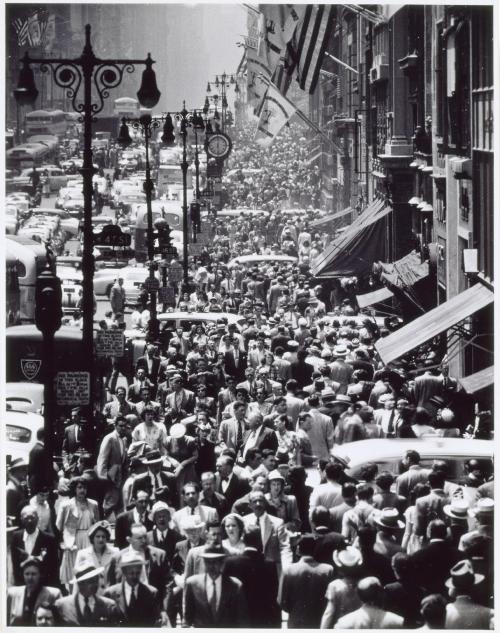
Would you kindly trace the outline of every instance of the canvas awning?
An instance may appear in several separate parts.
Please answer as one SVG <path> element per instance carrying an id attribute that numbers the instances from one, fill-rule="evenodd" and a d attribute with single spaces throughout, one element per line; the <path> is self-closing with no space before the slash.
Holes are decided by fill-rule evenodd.
<path id="1" fill-rule="evenodd" d="M 324 216 L 315 220 L 310 223 L 310 227 L 315 228 L 325 225 L 335 220 L 345 216 L 352 213 L 353 209 L 350 207 L 338 212 Z"/>
<path id="2" fill-rule="evenodd" d="M 371 292 L 356 296 L 357 302 L 360 309 L 382 302 L 387 300 L 394 296 L 392 292 L 388 288 L 384 287 L 377 290 Z"/>
<path id="3" fill-rule="evenodd" d="M 386 205 L 385 200 L 376 199 L 346 228 L 342 234 L 335 238 L 317 258 L 312 263 L 311 270 L 312 276 L 329 277 L 337 277 L 369 274 L 374 261 L 380 260 L 384 250 L 383 225 L 378 222 L 392 211 L 392 207 Z"/>
<path id="4" fill-rule="evenodd" d="M 404 287 L 413 286 L 418 281 L 429 275 L 429 267 L 428 262 L 422 262 L 419 253 L 413 251 L 394 263 L 380 263 L 382 270 L 381 277 L 393 285 L 399 287 Z"/>
<path id="5" fill-rule="evenodd" d="M 490 366 L 469 376 L 463 377 L 458 380 L 466 392 L 472 394 L 480 390 L 493 384 L 494 380 L 494 366 Z"/>
<path id="6" fill-rule="evenodd" d="M 479 283 L 433 309 L 386 337 L 380 339 L 374 344 L 383 362 L 387 364 L 397 359 L 431 339 L 447 330 L 493 302 L 494 298 L 493 292 L 483 285 Z"/>

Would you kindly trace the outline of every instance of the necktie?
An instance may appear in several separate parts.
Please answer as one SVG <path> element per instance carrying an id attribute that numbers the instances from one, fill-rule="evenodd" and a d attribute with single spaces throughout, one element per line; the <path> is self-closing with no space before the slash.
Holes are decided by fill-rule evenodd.
<path id="1" fill-rule="evenodd" d="M 91 619 L 92 615 L 92 613 L 89 603 L 89 598 L 85 596 L 84 600 L 85 606 L 84 604 L 83 615 L 84 619 L 87 624 Z"/>
<path id="2" fill-rule="evenodd" d="M 391 412 L 390 418 L 389 418 L 387 435 L 390 436 L 395 436 L 394 421 L 395 412 L 394 408 Z"/>
<path id="3" fill-rule="evenodd" d="M 237 449 L 239 449 L 241 445 L 242 441 L 243 433 L 242 427 L 242 423 L 239 421 L 237 421 L 238 428 L 237 429 L 237 436 L 236 441 Z"/>
<path id="4" fill-rule="evenodd" d="M 217 610 L 217 600 L 216 587 L 215 580 L 211 579 L 212 585 L 212 592 L 210 600 L 210 606 L 213 617 L 215 618 Z"/>
<path id="5" fill-rule="evenodd" d="M 196 508 L 192 507 L 190 509 L 190 514 L 193 515 L 195 514 L 195 509 Z"/>
<path id="6" fill-rule="evenodd" d="M 129 605 L 129 610 L 131 611 L 135 610 L 137 602 L 136 588 L 134 587 L 133 586 L 131 593 Z"/>

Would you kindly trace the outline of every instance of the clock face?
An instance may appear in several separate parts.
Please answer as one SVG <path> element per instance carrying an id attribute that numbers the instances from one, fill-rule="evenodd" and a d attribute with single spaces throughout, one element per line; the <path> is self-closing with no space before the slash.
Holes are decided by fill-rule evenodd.
<path id="1" fill-rule="evenodd" d="M 226 135 L 220 134 L 214 134 L 208 139 L 207 148 L 209 153 L 214 157 L 219 158 L 226 157 L 229 153 L 231 148 L 230 141 Z"/>

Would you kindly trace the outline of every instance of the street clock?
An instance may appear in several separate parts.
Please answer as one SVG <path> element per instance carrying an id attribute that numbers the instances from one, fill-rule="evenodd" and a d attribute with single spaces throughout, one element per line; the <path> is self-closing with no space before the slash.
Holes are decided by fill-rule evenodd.
<path id="1" fill-rule="evenodd" d="M 212 157 L 221 160 L 223 160 L 227 158 L 231 152 L 232 144 L 231 140 L 229 136 L 223 133 L 219 132 L 212 134 L 208 137 L 206 146 L 208 154 Z"/>

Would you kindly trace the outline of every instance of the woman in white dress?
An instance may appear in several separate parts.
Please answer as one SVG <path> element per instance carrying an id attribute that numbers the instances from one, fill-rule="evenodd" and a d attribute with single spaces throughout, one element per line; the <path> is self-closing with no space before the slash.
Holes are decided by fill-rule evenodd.
<path id="1" fill-rule="evenodd" d="M 71 581 L 74 576 L 73 571 L 78 550 L 88 547 L 90 543 L 88 532 L 89 528 L 99 520 L 98 502 L 87 498 L 87 480 L 83 477 L 75 477 L 70 482 L 70 500 L 59 508 L 56 523 L 56 527 L 62 535 L 61 549 L 63 553 L 60 571 L 60 582 L 72 589 Z"/>
<path id="2" fill-rule="evenodd" d="M 76 557 L 75 566 L 92 565 L 97 568 L 103 567 L 104 571 L 99 580 L 99 588 L 98 592 L 101 596 L 105 589 L 109 584 L 108 572 L 111 561 L 114 555 L 118 553 L 118 548 L 109 544 L 111 537 L 111 526 L 108 521 L 104 520 L 96 523 L 88 530 L 88 535 L 91 545 L 78 551 Z"/>
<path id="3" fill-rule="evenodd" d="M 416 527 L 416 500 L 420 497 L 427 495 L 430 491 L 430 486 L 427 484 L 417 483 L 410 494 L 410 506 L 404 511 L 405 521 L 405 530 L 401 544 L 402 548 L 407 554 L 411 554 L 419 550 L 422 546 L 420 537 L 416 535 L 415 531 Z"/>
<path id="4" fill-rule="evenodd" d="M 239 554 L 243 552 L 245 545 L 242 538 L 244 533 L 244 523 L 240 516 L 234 513 L 227 514 L 222 521 L 222 525 L 227 536 L 222 542 L 223 547 L 232 554 Z"/>

